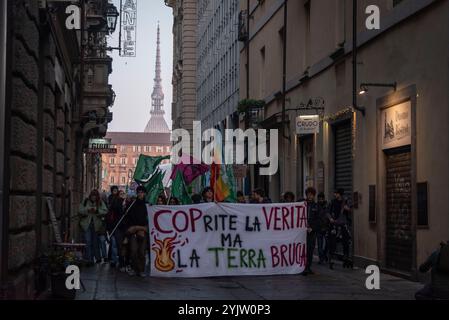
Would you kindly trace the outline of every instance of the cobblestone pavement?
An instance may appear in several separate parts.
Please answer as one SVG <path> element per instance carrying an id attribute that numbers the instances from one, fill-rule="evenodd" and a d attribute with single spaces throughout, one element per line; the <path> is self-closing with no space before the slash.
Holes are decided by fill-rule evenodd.
<path id="1" fill-rule="evenodd" d="M 381 274 L 380 284 L 382 289 L 371 291 L 366 289 L 365 285 L 366 277 L 364 270 L 358 269 L 353 270 L 343 269 L 340 265 L 336 265 L 335 270 L 329 270 L 326 266 L 314 266 L 315 275 L 304 276 L 298 275 L 259 277 L 242 277 L 220 278 L 190 279 L 141 278 L 129 276 L 109 267 L 109 265 L 103 264 L 82 271 L 81 278 L 86 289 L 84 293 L 81 289 L 77 294 L 77 300 L 309 300 L 313 299 L 322 300 L 332 299 L 343 300 L 404 300 L 413 299 L 416 291 L 423 285 L 386 274 Z"/>

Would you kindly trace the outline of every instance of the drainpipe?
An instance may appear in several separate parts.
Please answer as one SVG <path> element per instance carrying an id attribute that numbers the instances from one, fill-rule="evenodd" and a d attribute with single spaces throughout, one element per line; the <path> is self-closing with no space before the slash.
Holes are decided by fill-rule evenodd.
<path id="1" fill-rule="evenodd" d="M 286 83 L 287 61 L 287 32 L 288 24 L 287 26 L 288 20 L 288 0 L 284 0 L 284 16 L 283 39 L 283 65 L 282 88 L 282 117 L 281 122 L 282 138 L 283 136 L 282 143 L 282 147 L 285 142 L 284 138 L 291 142 L 290 137 L 285 134 L 285 129 L 286 107 Z M 286 172 L 286 153 L 284 149 L 281 156 L 283 161 L 282 166 L 282 181 L 283 182 L 279 181 L 279 193 L 282 192 L 282 187 L 286 188 L 284 184 L 286 180 L 285 178 Z"/>
<path id="2" fill-rule="evenodd" d="M 8 213 L 4 207 L 5 201 L 6 203 L 4 192 L 5 187 L 4 170 L 5 158 L 7 154 L 5 151 L 5 121 L 6 111 L 5 113 L 6 105 L 6 56 L 7 40 L 6 42 L 7 34 L 7 5 L 8 1 L 1 1 L 0 4 L 0 258 L 3 262 L 0 265 L 0 293 L 6 271 L 5 263 L 3 258 L 6 248 L 6 241 L 3 240 L 7 235 L 7 219 L 6 217 Z"/>
<path id="3" fill-rule="evenodd" d="M 353 100 L 352 104 L 354 109 L 362 113 L 363 116 L 365 116 L 365 108 L 363 107 L 359 107 L 357 103 L 358 86 L 357 85 L 357 56 L 358 52 L 357 41 L 357 17 L 358 15 L 357 0 L 353 0 L 353 46 L 352 50 L 353 68 Z"/>
<path id="4" fill-rule="evenodd" d="M 249 76 L 250 77 L 249 69 L 250 65 L 250 13 L 250 0 L 247 0 L 247 35 L 246 48 L 247 58 L 246 83 L 246 95 L 247 99 L 250 99 L 250 92 L 249 88 L 250 82 Z"/>

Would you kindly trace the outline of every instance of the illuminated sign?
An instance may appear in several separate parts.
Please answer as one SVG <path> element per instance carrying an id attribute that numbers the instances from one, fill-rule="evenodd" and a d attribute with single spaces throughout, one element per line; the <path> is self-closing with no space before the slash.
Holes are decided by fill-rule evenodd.
<path id="1" fill-rule="evenodd" d="M 320 120 L 318 115 L 311 115 L 309 116 L 301 116 L 297 117 L 296 122 L 296 130 L 298 135 L 311 134 L 318 134 L 320 131 Z"/>

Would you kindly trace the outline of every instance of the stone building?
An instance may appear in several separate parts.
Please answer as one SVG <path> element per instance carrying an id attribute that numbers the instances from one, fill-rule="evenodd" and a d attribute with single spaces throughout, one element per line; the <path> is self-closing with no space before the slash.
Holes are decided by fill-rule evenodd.
<path id="1" fill-rule="evenodd" d="M 117 151 L 117 154 L 102 155 L 102 190 L 109 192 L 111 186 L 117 186 L 122 190 L 126 190 L 127 187 L 131 186 L 132 181 L 132 177 L 140 155 L 155 156 L 164 156 L 171 155 L 171 150 L 170 133 L 148 133 L 126 132 L 109 132 L 105 138 L 111 139 L 112 144 Z M 165 160 L 162 164 L 170 163 L 170 160 Z"/>
<path id="2" fill-rule="evenodd" d="M 279 173 L 270 177 L 260 177 L 253 172 L 252 183 L 269 191 L 271 199 L 278 200 L 282 192 L 292 190 L 301 198 L 307 186 L 313 186 L 330 198 L 336 188 L 344 188 L 349 201 L 353 206 L 353 249 L 355 261 L 360 265 L 379 264 L 382 268 L 410 277 L 418 277 L 417 267 L 438 245 L 440 241 L 449 239 L 449 169 L 447 160 L 449 153 L 448 119 L 449 115 L 449 70 L 448 66 L 449 42 L 448 0 L 401 0 L 359 0 L 356 24 L 357 44 L 356 79 L 353 75 L 353 0 L 310 0 L 300 1 L 270 0 L 260 1 L 240 1 L 241 16 L 247 18 L 240 21 L 241 40 L 240 98 L 263 99 L 267 105 L 259 113 L 261 127 L 279 130 Z M 297 116 L 319 115 L 319 132 L 312 134 L 297 134 Z M 365 23 L 368 15 L 364 12 L 369 4 L 380 7 L 380 30 L 367 30 Z"/>
<path id="3" fill-rule="evenodd" d="M 15 299 L 32 299 L 45 291 L 48 285 L 40 259 L 55 241 L 55 230 L 59 231 L 64 240 L 79 240 L 77 213 L 79 204 L 90 188 L 94 185 L 92 172 L 99 171 L 90 165 L 98 166 L 102 164 L 84 153 L 90 138 L 104 136 L 111 117 L 109 109 L 113 102 L 113 92 L 108 82 L 112 59 L 108 57 L 104 49 L 107 0 L 87 1 L 85 27 L 86 32 L 82 37 L 80 31 L 66 29 L 65 3 L 28 0 L 7 0 L 0 3 L 0 134 L 1 142 L 0 165 L 1 189 L 0 214 L 0 298 Z M 57 229 L 52 228 L 51 211 L 55 213 Z M 90 28 L 94 24 L 97 28 L 94 34 Z"/>
<path id="4" fill-rule="evenodd" d="M 221 1 L 206 0 L 198 2 L 197 58 L 197 119 L 202 122 L 203 131 L 218 125 L 223 129 L 238 127 L 238 116 L 237 111 L 239 96 L 239 53 L 238 30 L 239 0 Z"/>
<path id="5" fill-rule="evenodd" d="M 196 53 L 197 18 L 197 0 L 165 0 L 165 4 L 172 8 L 174 20 L 173 27 L 174 48 L 173 61 L 173 77 L 172 81 L 173 87 L 172 117 L 173 123 L 173 129 L 183 128 L 191 132 L 193 131 L 193 122 L 196 117 L 197 104 L 196 91 L 196 79 L 197 57 Z"/>

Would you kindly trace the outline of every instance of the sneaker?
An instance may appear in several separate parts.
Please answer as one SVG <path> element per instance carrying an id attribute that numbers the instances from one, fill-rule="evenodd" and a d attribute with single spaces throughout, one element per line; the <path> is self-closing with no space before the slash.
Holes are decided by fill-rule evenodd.
<path id="1" fill-rule="evenodd" d="M 138 276 L 142 278 L 146 278 L 146 274 L 142 272 L 143 273 L 139 273 Z"/>
<path id="2" fill-rule="evenodd" d="M 122 267 L 118 270 L 123 273 L 127 272 L 126 268 L 124 267 Z"/>

